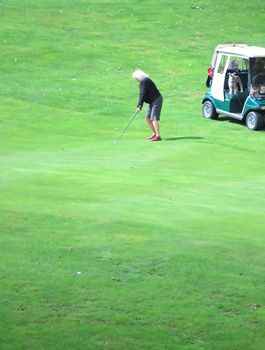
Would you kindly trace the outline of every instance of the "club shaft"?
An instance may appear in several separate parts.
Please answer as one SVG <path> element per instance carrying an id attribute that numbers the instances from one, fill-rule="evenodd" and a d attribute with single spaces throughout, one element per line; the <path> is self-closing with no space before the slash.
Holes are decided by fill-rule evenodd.
<path id="1" fill-rule="evenodd" d="M 117 138 L 116 143 L 119 141 L 129 127 L 130 125 L 133 121 L 136 116 L 136 115 L 140 112 L 136 111 L 126 127 L 119 137 Z"/>

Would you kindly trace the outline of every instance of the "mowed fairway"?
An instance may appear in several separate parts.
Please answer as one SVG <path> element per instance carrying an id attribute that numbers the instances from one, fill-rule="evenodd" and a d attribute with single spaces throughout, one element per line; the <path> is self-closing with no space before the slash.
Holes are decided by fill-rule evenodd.
<path id="1" fill-rule="evenodd" d="M 14 0 L 2 0 L 0 4 L 0 45 L 1 49 L 0 104 L 0 350 L 264 350 L 265 302 L 265 132 L 251 132 L 242 124 L 224 119 L 217 121 L 205 120 L 201 115 L 201 101 L 205 90 L 205 81 L 213 49 L 219 43 L 243 42 L 264 47 L 265 9 L 263 1 L 164 1 Z M 150 142 L 146 140 L 149 135 L 144 118 L 146 106 L 137 117 L 118 144 L 112 144 L 124 129 L 135 111 L 139 88 L 130 76 L 136 67 L 145 70 L 157 84 L 164 97 L 161 119 L 162 142 Z"/>

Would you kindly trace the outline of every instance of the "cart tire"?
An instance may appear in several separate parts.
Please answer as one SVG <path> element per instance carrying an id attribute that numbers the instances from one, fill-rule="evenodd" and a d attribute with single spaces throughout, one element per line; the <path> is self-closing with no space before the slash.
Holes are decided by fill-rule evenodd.
<path id="1" fill-rule="evenodd" d="M 202 106 L 202 112 L 203 116 L 207 119 L 217 119 L 218 117 L 218 115 L 214 106 L 211 101 L 208 100 L 204 102 Z"/>
<path id="2" fill-rule="evenodd" d="M 264 116 L 261 114 L 257 112 L 252 111 L 248 113 L 246 119 L 246 126 L 251 130 L 257 131 L 263 129 L 264 127 Z"/>

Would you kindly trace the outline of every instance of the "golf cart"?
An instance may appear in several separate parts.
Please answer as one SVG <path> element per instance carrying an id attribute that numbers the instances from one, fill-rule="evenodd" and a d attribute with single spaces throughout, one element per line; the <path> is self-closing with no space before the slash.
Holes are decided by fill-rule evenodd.
<path id="1" fill-rule="evenodd" d="M 209 88 L 202 101 L 202 113 L 205 118 L 212 119 L 218 119 L 218 115 L 223 115 L 238 120 L 244 121 L 249 129 L 254 130 L 260 130 L 264 128 L 265 122 L 265 48 L 250 46 L 243 44 L 225 44 L 216 46 L 212 59 L 211 67 L 208 70 L 208 77 L 205 85 Z"/>

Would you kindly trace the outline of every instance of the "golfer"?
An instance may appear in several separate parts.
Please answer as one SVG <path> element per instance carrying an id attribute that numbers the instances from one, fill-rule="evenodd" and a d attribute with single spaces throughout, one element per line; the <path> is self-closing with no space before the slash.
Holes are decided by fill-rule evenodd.
<path id="1" fill-rule="evenodd" d="M 152 131 L 152 135 L 148 139 L 151 141 L 161 141 L 159 126 L 160 115 L 163 101 L 162 95 L 160 93 L 155 84 L 149 77 L 146 73 L 139 69 L 134 71 L 132 76 L 139 84 L 140 91 L 140 95 L 136 110 L 138 112 L 142 110 L 143 104 L 145 102 L 149 104 L 148 109 L 146 113 L 146 120 L 148 125 Z"/>

